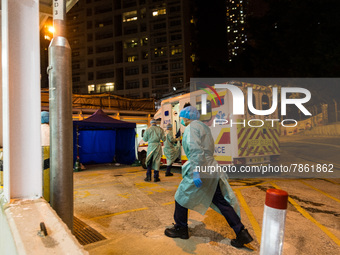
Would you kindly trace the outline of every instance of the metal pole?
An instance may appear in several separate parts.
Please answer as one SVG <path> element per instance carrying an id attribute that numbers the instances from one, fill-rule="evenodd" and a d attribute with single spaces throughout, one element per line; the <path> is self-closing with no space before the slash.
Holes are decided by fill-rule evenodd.
<path id="1" fill-rule="evenodd" d="M 73 138 L 72 107 L 72 91 L 71 68 L 71 48 L 65 36 L 66 1 L 62 0 L 53 0 L 53 13 L 55 34 L 49 47 L 49 66 L 48 70 L 49 76 L 49 91 L 50 131 L 51 147 L 50 166 L 50 202 L 52 207 L 71 230 L 71 232 L 73 228 Z"/>
<path id="2" fill-rule="evenodd" d="M 3 157 L 4 165 L 4 192 L 7 202 L 11 199 L 36 199 L 42 197 L 42 184 L 40 122 L 40 69 L 39 46 L 39 1 L 23 0 L 1 0 L 2 16 L 2 20 L 1 24 L 2 30 L 2 53 L 3 119 L 3 141 L 4 153 Z"/>

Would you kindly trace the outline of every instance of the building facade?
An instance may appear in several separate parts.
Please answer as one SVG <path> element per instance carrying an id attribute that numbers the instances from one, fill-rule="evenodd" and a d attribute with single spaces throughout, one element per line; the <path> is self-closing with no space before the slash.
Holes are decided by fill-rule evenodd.
<path id="1" fill-rule="evenodd" d="M 118 95 L 134 98 L 141 98 L 152 97 L 159 98 L 164 94 L 190 86 L 189 82 L 194 73 L 195 63 L 195 54 L 192 49 L 194 42 L 193 36 L 194 24 L 191 5 L 191 1 L 179 0 L 81 0 L 67 13 L 67 35 L 72 51 L 72 70 L 73 92 L 79 94 L 111 92 Z"/>
<path id="2" fill-rule="evenodd" d="M 246 29 L 247 5 L 248 0 L 227 0 L 226 11 L 227 28 L 228 54 L 228 62 L 232 62 L 235 57 L 236 57 L 245 50 L 245 45 L 247 41 L 247 37 L 245 29 Z"/>

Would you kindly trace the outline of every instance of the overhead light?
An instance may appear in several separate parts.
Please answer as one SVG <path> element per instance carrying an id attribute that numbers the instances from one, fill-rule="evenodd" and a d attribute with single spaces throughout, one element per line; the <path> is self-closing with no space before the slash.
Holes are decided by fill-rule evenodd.
<path id="1" fill-rule="evenodd" d="M 48 29 L 48 30 L 50 33 L 54 33 L 55 31 L 54 27 L 53 26 L 49 26 Z"/>

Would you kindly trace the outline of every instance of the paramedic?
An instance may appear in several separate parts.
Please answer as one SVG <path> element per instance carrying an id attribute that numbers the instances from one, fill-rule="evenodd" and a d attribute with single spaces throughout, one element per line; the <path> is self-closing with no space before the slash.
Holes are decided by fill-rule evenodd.
<path id="1" fill-rule="evenodd" d="M 198 171 L 199 167 L 210 166 L 217 166 L 217 161 L 213 158 L 215 144 L 209 127 L 202 122 L 198 120 L 200 115 L 196 108 L 192 106 L 188 106 L 180 112 L 181 124 L 186 126 L 182 142 L 183 148 L 188 160 L 182 167 L 182 180 L 175 195 L 175 208 L 174 217 L 175 223 L 174 227 L 165 230 L 165 235 L 174 238 L 189 239 L 188 228 L 188 209 L 196 211 L 204 215 L 208 208 L 211 207 L 219 213 L 223 215 L 236 235 L 236 239 L 231 239 L 231 245 L 238 248 L 252 241 L 253 239 L 241 223 L 239 206 L 236 198 L 228 182 L 226 173 L 222 173 L 213 172 L 207 173 Z"/>
<path id="2" fill-rule="evenodd" d="M 143 138 L 144 141 L 149 143 L 148 144 L 146 161 L 147 169 L 146 177 L 144 180 L 148 182 L 151 181 L 151 172 L 153 168 L 154 170 L 154 182 L 158 182 L 160 181 L 159 176 L 159 172 L 160 164 L 162 153 L 161 140 L 165 141 L 165 134 L 163 129 L 157 126 L 156 125 L 156 120 L 154 119 L 150 122 L 151 126 L 145 131 Z"/>
<path id="3" fill-rule="evenodd" d="M 173 176 L 173 174 L 171 172 L 172 163 L 176 160 L 179 155 L 180 148 L 180 144 L 176 142 L 181 138 L 174 139 L 176 138 L 173 137 L 172 124 L 169 123 L 166 128 L 167 128 L 166 134 L 166 138 L 164 144 L 164 149 L 163 149 L 165 157 L 166 157 L 167 161 L 167 169 L 165 175 L 166 176 Z"/>

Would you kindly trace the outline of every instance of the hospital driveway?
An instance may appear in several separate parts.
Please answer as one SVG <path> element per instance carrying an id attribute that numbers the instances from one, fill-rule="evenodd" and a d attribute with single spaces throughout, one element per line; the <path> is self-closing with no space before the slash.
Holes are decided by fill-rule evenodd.
<path id="1" fill-rule="evenodd" d="M 74 173 L 74 210 L 77 218 L 103 235 L 106 239 L 85 245 L 85 249 L 91 254 L 97 255 L 106 254 L 230 254 L 258 254 L 266 188 L 280 188 L 288 192 L 290 196 L 286 221 L 286 228 L 283 254 L 340 254 L 340 179 L 231 179 L 230 183 L 240 203 L 242 221 L 254 238 L 253 242 L 245 248 L 237 249 L 230 245 L 230 241 L 235 235 L 222 216 L 210 209 L 203 216 L 193 211 L 189 211 L 189 228 L 190 238 L 186 240 L 168 238 L 164 234 L 164 229 L 172 225 L 174 208 L 174 195 L 181 179 L 180 170 L 173 168 L 175 173 L 173 177 L 164 177 L 165 169 L 160 170 L 161 182 L 144 182 L 145 170 L 140 167 L 108 165 L 88 166 L 85 171 Z"/>

